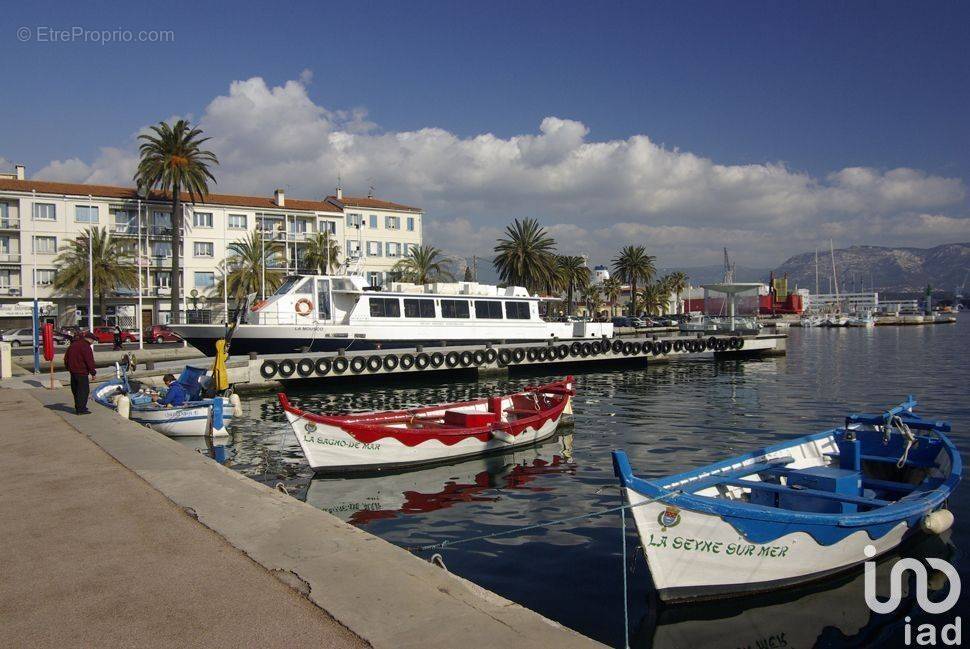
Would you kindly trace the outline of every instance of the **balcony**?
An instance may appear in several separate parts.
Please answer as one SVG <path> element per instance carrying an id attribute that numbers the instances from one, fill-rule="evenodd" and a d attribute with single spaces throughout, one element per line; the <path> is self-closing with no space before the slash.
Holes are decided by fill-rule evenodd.
<path id="1" fill-rule="evenodd" d="M 262 240 L 267 241 L 279 241 L 283 242 L 288 240 L 287 233 L 283 230 L 265 230 L 261 229 L 257 231 Z"/>
<path id="2" fill-rule="evenodd" d="M 5 264 L 9 265 L 12 264 L 19 265 L 21 262 L 21 253 L 13 253 L 5 252 L 0 254 L 0 264 Z"/>
<path id="3" fill-rule="evenodd" d="M 0 296 L 22 296 L 22 289 L 20 285 L 8 284 L 4 285 L 0 285 Z"/>
<path id="4" fill-rule="evenodd" d="M 6 217 L 4 218 L 0 218 L 0 230 L 20 230 L 20 219 L 13 217 Z"/>

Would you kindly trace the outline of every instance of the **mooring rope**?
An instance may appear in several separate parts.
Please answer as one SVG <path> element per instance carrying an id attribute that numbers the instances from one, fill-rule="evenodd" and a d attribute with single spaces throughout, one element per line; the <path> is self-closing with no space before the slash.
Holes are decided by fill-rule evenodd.
<path id="1" fill-rule="evenodd" d="M 624 512 L 628 509 L 648 504 L 682 493 L 680 489 L 634 504 L 624 504 L 620 506 L 574 516 L 542 522 L 520 527 L 459 539 L 452 540 L 421 546 L 411 546 L 404 548 L 411 552 L 417 552 L 444 549 L 457 545 L 482 540 L 538 529 L 544 528 L 585 519 L 597 517 L 616 512 Z"/>

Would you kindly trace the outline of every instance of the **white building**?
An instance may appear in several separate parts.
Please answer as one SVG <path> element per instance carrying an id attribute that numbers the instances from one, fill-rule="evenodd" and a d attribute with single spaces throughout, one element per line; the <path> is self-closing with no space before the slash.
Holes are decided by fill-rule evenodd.
<path id="1" fill-rule="evenodd" d="M 0 174 L 0 329 L 28 324 L 16 303 L 37 298 L 54 303 L 59 314 L 73 307 L 86 315 L 87 295 L 58 295 L 51 288 L 57 271 L 54 261 L 63 244 L 95 225 L 127 240 L 134 259 L 140 246 L 143 262 L 143 321 L 145 325 L 170 321 L 171 205 L 164 195 L 154 192 L 145 200 L 139 199 L 134 188 L 27 180 L 22 165 L 14 173 Z M 185 203 L 182 260 L 184 308 L 200 309 L 204 317 L 222 317 L 223 297 L 215 294 L 228 244 L 259 231 L 262 240 L 285 243 L 285 253 L 276 257 L 276 267 L 287 272 L 305 271 L 303 260 L 307 240 L 316 233 L 330 231 L 341 248 L 340 262 L 359 263 L 371 284 L 383 284 L 394 264 L 422 241 L 423 212 L 417 208 L 368 197 L 345 196 L 339 188 L 336 193 L 321 200 L 291 199 L 280 189 L 270 197 L 209 194 L 203 203 Z M 138 290 L 120 288 L 108 298 L 108 315 L 134 314 Z"/>

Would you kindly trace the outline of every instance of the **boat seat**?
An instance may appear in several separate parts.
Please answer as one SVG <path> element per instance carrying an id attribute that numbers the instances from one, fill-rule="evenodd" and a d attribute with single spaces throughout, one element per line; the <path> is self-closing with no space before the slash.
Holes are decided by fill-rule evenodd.
<path id="1" fill-rule="evenodd" d="M 867 461 L 881 463 L 889 463 L 896 464 L 899 458 L 877 455 L 870 455 L 864 454 L 859 456 L 862 461 Z M 909 457 L 906 464 L 907 467 L 924 468 L 933 468 L 937 465 L 933 462 L 918 461 Z M 834 458 L 840 458 L 839 452 L 828 452 L 824 455 Z"/>
<path id="2" fill-rule="evenodd" d="M 684 490 L 692 493 L 724 483 L 725 481 L 771 470 L 777 468 L 783 467 L 788 464 L 794 462 L 794 458 L 788 456 L 777 458 L 764 462 L 747 465 L 740 468 L 711 475 L 691 482 L 684 485 Z"/>
<path id="3" fill-rule="evenodd" d="M 805 488 L 798 488 L 772 483 L 750 481 L 739 479 L 730 479 L 723 482 L 727 485 L 746 488 L 763 490 L 792 496 L 792 495 L 817 498 L 834 501 L 875 507 L 889 505 L 889 501 L 879 499 Z"/>
<path id="4" fill-rule="evenodd" d="M 514 415 L 518 417 L 532 416 L 541 412 L 540 410 L 521 409 L 513 408 L 509 408 L 504 411 L 510 415 Z"/>
<path id="5" fill-rule="evenodd" d="M 921 485 L 877 479 L 864 477 L 862 483 L 863 488 L 899 493 L 909 493 L 914 491 Z"/>

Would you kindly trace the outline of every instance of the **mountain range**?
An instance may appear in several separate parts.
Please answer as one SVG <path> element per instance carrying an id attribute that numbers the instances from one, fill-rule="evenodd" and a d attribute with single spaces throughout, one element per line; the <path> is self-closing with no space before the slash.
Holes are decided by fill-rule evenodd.
<path id="1" fill-rule="evenodd" d="M 858 246 L 834 250 L 835 265 L 840 293 L 873 290 L 883 292 L 922 292 L 928 284 L 935 290 L 950 292 L 964 284 L 970 271 L 970 243 L 952 243 L 929 248 Z M 794 255 L 774 270 L 776 278 L 788 274 L 790 288 L 797 286 L 815 292 L 816 272 L 815 251 Z M 832 258 L 828 251 L 818 250 L 818 288 L 821 293 L 834 292 L 830 288 L 832 273 Z"/>

